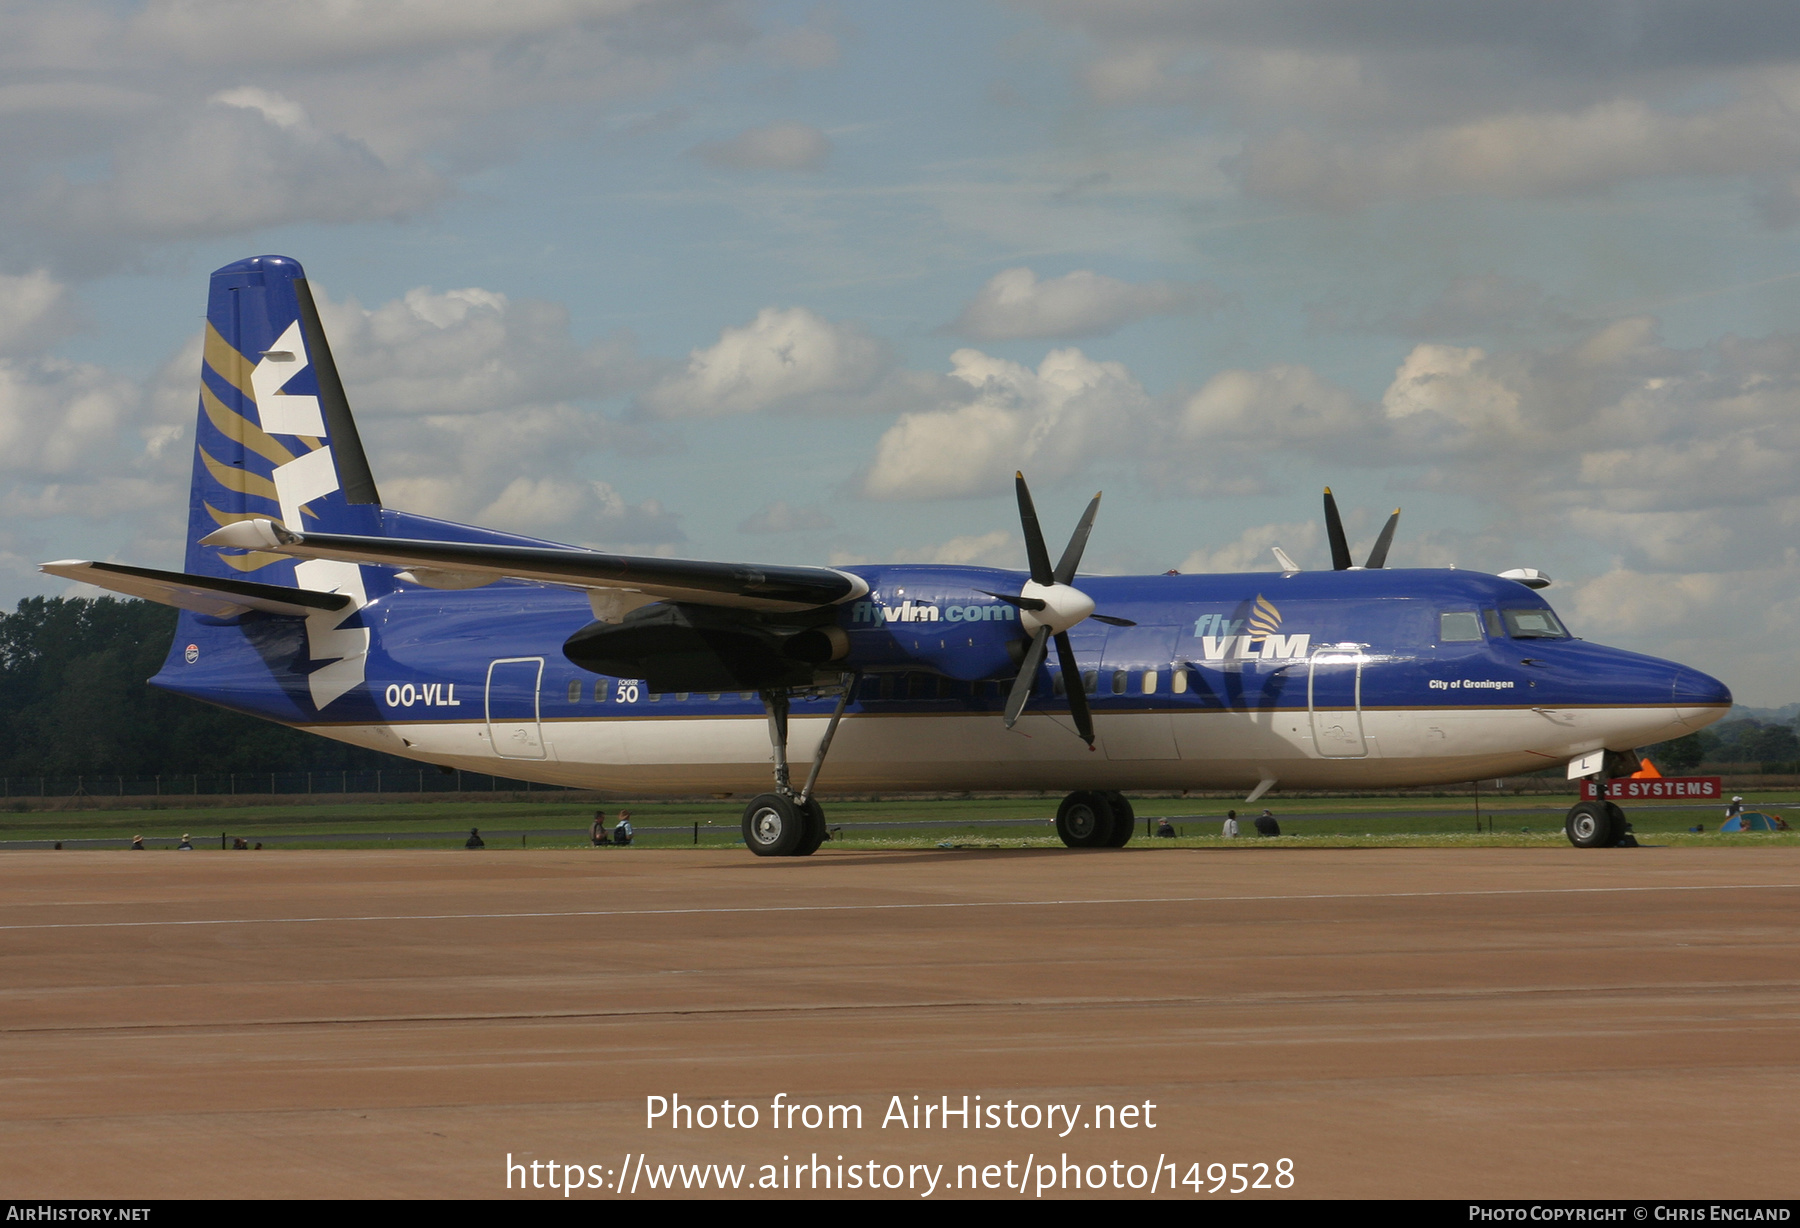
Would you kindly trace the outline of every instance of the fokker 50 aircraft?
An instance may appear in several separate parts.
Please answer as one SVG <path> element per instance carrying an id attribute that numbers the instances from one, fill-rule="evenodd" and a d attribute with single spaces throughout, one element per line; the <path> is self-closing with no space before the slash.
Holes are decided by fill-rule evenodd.
<path id="1" fill-rule="evenodd" d="M 775 566 L 613 555 L 411 514 L 382 505 L 302 268 L 293 259 L 266 255 L 232 263 L 211 276 L 184 573 L 81 560 L 44 564 L 43 571 L 180 608 L 183 614 L 155 686 L 337 739 L 436 764 L 548 783 L 650 795 L 746 796 L 743 837 L 757 855 L 811 854 L 827 830 L 814 790 L 829 751 L 834 790 L 1067 790 L 1056 825 L 1070 847 L 1122 846 L 1136 827 L 1124 790 L 1243 789 L 1251 802 L 1273 787 L 1372 788 L 1457 782 L 1569 764 L 1569 775 L 1624 775 L 1638 765 L 1630 749 L 1684 734 L 1720 718 L 1732 700 L 1722 683 L 1681 665 L 1573 639 L 1534 588 L 1541 576 L 1385 568 L 1392 518 L 1364 568 L 1355 567 L 1327 490 L 1333 571 L 1303 571 L 1277 550 L 1277 573 L 1076 577 L 1099 501 L 1096 495 L 1054 565 L 1022 476 L 1016 484 L 1030 572 L 944 565 Z M 1601 800 L 1571 810 L 1567 832 L 1578 846 L 1612 845 L 1625 831 L 1619 808 Z M 789 756 L 811 761 L 797 786 Z"/>

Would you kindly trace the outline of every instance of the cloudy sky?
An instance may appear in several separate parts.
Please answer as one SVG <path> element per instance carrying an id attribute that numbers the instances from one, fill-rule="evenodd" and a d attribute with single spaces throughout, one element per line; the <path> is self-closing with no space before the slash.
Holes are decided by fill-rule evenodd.
<path id="1" fill-rule="evenodd" d="M 1800 7 L 1764 0 L 1037 0 L 883 3 L 728 0 L 19 0 L 0 9 L 0 600 L 65 589 L 34 564 L 68 556 L 179 566 L 207 273 L 262 251 L 296 256 L 312 276 L 384 498 L 409 509 L 609 548 L 771 562 L 939 561 L 1023 564 L 1008 478 L 1024 467 L 1054 537 L 1097 488 L 1108 496 L 1087 560 L 1096 570 L 1269 569 L 1275 543 L 1307 565 L 1325 565 L 1318 488 L 1335 487 L 1362 550 L 1394 504 L 1405 508 L 1393 565 L 1548 570 L 1551 598 L 1578 635 L 1681 659 L 1724 677 L 1744 703 L 1773 706 L 1800 698 Z"/>

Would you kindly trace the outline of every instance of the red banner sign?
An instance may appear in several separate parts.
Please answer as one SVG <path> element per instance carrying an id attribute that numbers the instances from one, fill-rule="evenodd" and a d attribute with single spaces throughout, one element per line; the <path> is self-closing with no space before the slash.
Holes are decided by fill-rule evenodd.
<path id="1" fill-rule="evenodd" d="M 1633 800 L 1720 800 L 1723 794 L 1721 776 L 1703 777 L 1617 778 L 1608 782 L 1608 800 L 1619 802 Z M 1593 777 L 1581 780 L 1581 797 L 1585 800 L 1597 800 L 1599 795 Z"/>

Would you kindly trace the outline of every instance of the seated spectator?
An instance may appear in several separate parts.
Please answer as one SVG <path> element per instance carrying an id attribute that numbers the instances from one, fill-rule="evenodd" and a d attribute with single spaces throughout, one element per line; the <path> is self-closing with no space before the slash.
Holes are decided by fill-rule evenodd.
<path id="1" fill-rule="evenodd" d="M 591 842 L 594 847 L 601 847 L 609 843 L 609 838 L 605 822 L 604 810 L 596 809 L 590 829 Z"/>
<path id="2" fill-rule="evenodd" d="M 1158 825 L 1155 834 L 1159 838 L 1174 838 L 1177 834 L 1174 828 L 1167 818 L 1162 818 L 1158 821 Z"/>
<path id="3" fill-rule="evenodd" d="M 622 811 L 615 827 L 613 839 L 615 845 L 620 846 L 630 845 L 633 839 L 634 831 L 629 818 L 629 812 Z"/>
<path id="4" fill-rule="evenodd" d="M 144 838 L 141 834 L 134 836 L 130 846 L 131 850 L 141 851 L 145 851 Z"/>
<path id="5" fill-rule="evenodd" d="M 1259 836 L 1272 837 L 1281 836 L 1280 828 L 1271 810 L 1265 809 L 1254 821 L 1255 828 Z"/>
<path id="6" fill-rule="evenodd" d="M 1222 836 L 1226 838 L 1237 838 L 1239 834 L 1239 826 L 1235 810 L 1230 810 L 1227 817 L 1222 826 Z"/>
<path id="7" fill-rule="evenodd" d="M 191 843 L 189 834 L 184 833 L 177 847 L 178 851 L 190 851 L 194 848 Z"/>
<path id="8" fill-rule="evenodd" d="M 485 842 L 481 837 L 477 828 L 472 827 L 468 838 L 465 844 L 465 848 L 470 849 L 478 849 L 485 848 Z"/>

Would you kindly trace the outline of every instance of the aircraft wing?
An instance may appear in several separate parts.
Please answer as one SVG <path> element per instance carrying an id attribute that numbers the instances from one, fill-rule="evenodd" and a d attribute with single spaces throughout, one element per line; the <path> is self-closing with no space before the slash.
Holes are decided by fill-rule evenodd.
<path id="1" fill-rule="evenodd" d="M 258 518 L 230 524 L 201 539 L 204 545 L 264 550 L 301 558 L 320 558 L 409 569 L 415 582 L 442 588 L 473 587 L 500 579 L 516 579 L 642 595 L 643 600 L 665 600 L 768 611 L 796 611 L 852 600 L 868 593 L 867 583 L 853 574 L 822 567 L 741 564 L 612 554 L 574 548 L 517 546 L 325 533 L 296 533 L 272 521 Z"/>
<path id="2" fill-rule="evenodd" d="M 349 596 L 238 580 L 170 572 L 105 562 L 65 560 L 41 564 L 38 570 L 135 597 L 215 617 L 231 617 L 253 611 L 299 616 L 342 609 L 353 602 Z"/>

